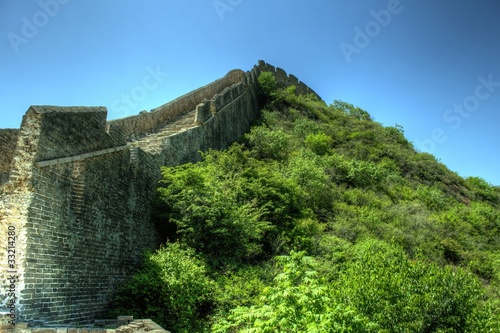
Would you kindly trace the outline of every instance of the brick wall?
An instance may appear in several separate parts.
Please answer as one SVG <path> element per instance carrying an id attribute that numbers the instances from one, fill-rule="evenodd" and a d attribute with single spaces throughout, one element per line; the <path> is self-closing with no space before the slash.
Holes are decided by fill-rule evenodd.
<path id="1" fill-rule="evenodd" d="M 257 76 L 262 69 L 269 70 L 272 66 L 261 62 L 249 72 L 231 71 L 225 77 L 145 114 L 106 123 L 106 109 L 102 107 L 69 107 L 33 106 L 26 112 L 20 131 L 8 132 L 0 131 L 0 136 L 9 148 L 17 138 L 17 149 L 5 158 L 3 170 L 10 164 L 9 181 L 0 190 L 0 311 L 9 314 L 9 303 L 14 301 L 16 322 L 40 321 L 52 324 L 87 323 L 104 315 L 111 290 L 132 273 L 141 261 L 144 250 L 156 248 L 161 240 L 160 235 L 150 217 L 152 199 L 161 176 L 161 166 L 171 166 L 200 160 L 200 151 L 226 148 L 248 130 L 259 113 L 257 102 Z M 15 228 L 15 266 L 8 266 L 8 231 Z M 183 116 L 181 127 L 172 132 L 164 126 Z M 297 81 L 279 71 L 274 73 L 284 85 Z M 14 291 L 16 298 L 8 297 L 10 285 L 10 273 L 15 275 Z"/>
<path id="2" fill-rule="evenodd" d="M 11 168 L 11 163 L 14 156 L 15 148 L 16 148 L 17 138 L 19 131 L 18 129 L 4 129 L 0 131 L 0 186 L 7 182 L 9 173 Z"/>

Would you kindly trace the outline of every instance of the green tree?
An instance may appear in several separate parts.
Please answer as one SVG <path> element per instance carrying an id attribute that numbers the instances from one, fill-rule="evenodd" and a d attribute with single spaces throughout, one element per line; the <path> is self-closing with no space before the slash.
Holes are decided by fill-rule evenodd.
<path id="1" fill-rule="evenodd" d="M 163 175 L 162 186 L 158 189 L 161 198 L 167 206 L 169 221 L 177 225 L 179 235 L 188 245 L 209 256 L 214 263 L 236 260 L 243 260 L 260 254 L 262 247 L 260 241 L 266 231 L 272 227 L 269 222 L 262 219 L 266 207 L 258 207 L 256 199 L 241 197 L 243 179 L 233 182 L 234 170 L 227 174 L 221 174 L 220 170 L 214 170 L 214 164 L 209 162 L 194 165 L 190 164 L 181 167 L 163 168 Z M 226 160 L 223 168 L 231 169 L 230 162 Z"/>

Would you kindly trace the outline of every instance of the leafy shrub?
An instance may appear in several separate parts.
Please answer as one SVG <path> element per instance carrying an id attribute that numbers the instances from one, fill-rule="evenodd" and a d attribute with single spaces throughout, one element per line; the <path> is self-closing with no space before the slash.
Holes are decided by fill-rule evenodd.
<path id="1" fill-rule="evenodd" d="M 467 261 L 467 264 L 470 269 L 481 278 L 489 280 L 496 279 L 500 282 L 500 255 L 487 252 L 479 251 L 474 251 L 464 255 Z"/>
<path id="2" fill-rule="evenodd" d="M 300 186 L 304 194 L 305 203 L 316 212 L 318 212 L 322 209 L 331 209 L 332 189 L 328 181 L 328 176 L 325 172 L 321 159 L 310 151 L 304 150 L 300 150 L 292 156 L 290 158 L 287 165 L 286 174 L 289 177 Z"/>
<path id="3" fill-rule="evenodd" d="M 277 85 L 277 83 L 273 74 L 274 73 L 268 72 L 261 72 L 258 77 L 258 82 L 260 89 L 259 97 L 265 101 L 266 101 L 273 97 L 276 91 Z"/>
<path id="4" fill-rule="evenodd" d="M 321 132 L 320 132 L 316 134 L 311 134 L 307 135 L 304 142 L 307 148 L 311 149 L 314 152 L 319 155 L 324 155 L 328 153 L 331 148 L 333 142 L 332 138 Z"/>
<path id="5" fill-rule="evenodd" d="M 245 136 L 251 145 L 254 152 L 256 152 L 260 158 L 266 158 L 280 160 L 285 159 L 289 152 L 288 147 L 288 142 L 290 138 L 290 135 L 286 133 L 281 129 L 276 129 L 272 130 L 264 126 L 259 126 L 257 127 L 253 127 L 250 132 Z"/>
<path id="6" fill-rule="evenodd" d="M 305 140 L 306 137 L 310 134 L 314 134 L 320 132 L 322 129 L 321 125 L 314 121 L 305 117 L 301 117 L 293 123 L 293 135 L 297 137 L 301 140 Z"/>
<path id="7" fill-rule="evenodd" d="M 464 251 L 461 245 L 453 239 L 447 238 L 441 240 L 439 247 L 443 252 L 444 259 L 449 263 L 457 264 L 461 262 L 463 258 L 463 253 Z"/>
<path id="8" fill-rule="evenodd" d="M 449 206 L 449 202 L 442 192 L 438 189 L 434 187 L 431 187 L 423 185 L 418 185 L 415 192 L 415 197 L 426 205 L 429 209 L 434 210 L 440 210 L 444 209 Z"/>
<path id="9" fill-rule="evenodd" d="M 311 218 L 304 218 L 296 221 L 294 228 L 290 231 L 290 236 L 292 240 L 291 245 L 296 251 L 306 251 L 307 253 L 314 254 L 318 252 L 319 245 L 321 234 L 324 230 L 324 226 L 317 221 Z"/>
<path id="10" fill-rule="evenodd" d="M 486 326 L 490 319 L 484 316 L 476 317 L 480 307 L 483 290 L 476 278 L 466 271 L 459 268 L 448 266 L 442 268 L 434 264 L 425 263 L 419 260 L 409 260 L 403 251 L 394 246 L 379 241 L 369 240 L 351 248 L 352 261 L 348 262 L 338 284 L 338 290 L 341 298 L 389 332 L 466 332 Z"/>
<path id="11" fill-rule="evenodd" d="M 270 224 L 262 219 L 264 209 L 256 205 L 256 200 L 241 198 L 240 192 L 230 178 L 223 180 L 218 178 L 216 174 L 211 173 L 212 165 L 205 166 L 201 164 L 175 168 L 163 168 L 163 186 L 158 189 L 161 197 L 167 205 L 169 220 L 177 225 L 179 234 L 188 245 L 209 256 L 216 262 L 222 262 L 234 260 L 241 260 L 258 255 L 261 251 L 261 239 L 266 231 L 271 228 Z M 222 169 L 231 170 L 231 162 L 227 160 L 223 162 Z"/>
<path id="12" fill-rule="evenodd" d="M 332 107 L 337 110 L 344 112 L 352 116 L 356 119 L 361 120 L 372 121 L 371 117 L 368 112 L 364 110 L 349 103 L 338 100 L 335 100 L 331 106 Z"/>
<path id="13" fill-rule="evenodd" d="M 293 252 L 288 256 L 282 256 L 276 258 L 278 264 L 284 271 L 276 276 L 274 285 L 264 291 L 260 305 L 247 307 L 238 307 L 232 310 L 226 321 L 222 320 L 214 324 L 212 328 L 213 332 L 218 333 L 239 332 L 244 333 L 291 332 L 321 333 L 338 332 L 375 332 L 378 326 L 371 323 L 365 318 L 357 313 L 354 309 L 335 302 L 331 297 L 331 292 L 328 286 L 321 278 L 315 268 L 315 264 L 312 258 L 305 256 L 305 252 Z"/>
<path id="14" fill-rule="evenodd" d="M 373 162 L 357 160 L 351 160 L 347 162 L 347 180 L 351 185 L 356 186 L 362 187 L 374 185 L 380 182 L 386 174 L 385 170 L 381 168 Z"/>
<path id="15" fill-rule="evenodd" d="M 489 201 L 496 204 L 500 203 L 500 196 L 498 192 L 499 191 L 495 191 L 494 187 L 486 182 L 485 180 L 479 177 L 467 177 L 466 180 L 466 184 L 473 192 L 475 197 L 480 200 Z"/>
<path id="16" fill-rule="evenodd" d="M 216 280 L 217 287 L 215 293 L 215 301 L 217 306 L 218 312 L 217 316 L 222 318 L 228 315 L 230 310 L 239 306 L 250 306 L 259 302 L 260 295 L 267 286 L 272 280 L 275 269 L 270 264 L 261 266 L 241 266 L 234 270 L 220 275 Z"/>
<path id="17" fill-rule="evenodd" d="M 111 303 L 112 313 L 114 315 L 127 313 L 139 318 L 151 318 L 161 325 L 176 332 L 187 333 L 205 325 L 203 319 L 206 315 L 213 302 L 214 283 L 207 275 L 204 263 L 196 257 L 193 249 L 181 247 L 180 243 L 170 243 L 155 252 L 147 255 L 144 267 L 133 276 L 122 288 Z"/>

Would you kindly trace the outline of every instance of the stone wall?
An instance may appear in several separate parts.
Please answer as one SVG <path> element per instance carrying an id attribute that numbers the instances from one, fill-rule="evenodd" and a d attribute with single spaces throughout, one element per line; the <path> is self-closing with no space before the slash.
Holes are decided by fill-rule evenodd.
<path id="1" fill-rule="evenodd" d="M 87 153 L 126 144 L 125 137 L 115 133 L 112 135 L 106 131 L 107 127 L 106 125 L 107 111 L 105 107 L 68 107 L 46 106 L 31 106 L 26 114 L 36 113 L 40 115 L 40 136 L 35 161 L 40 161 Z"/>
<path id="2" fill-rule="evenodd" d="M 139 262 L 141 253 L 146 249 L 156 247 L 159 243 L 154 227 L 148 217 L 152 193 L 143 184 L 153 183 L 148 171 L 135 173 L 133 178 L 130 169 L 130 150 L 116 148 L 105 154 L 98 154 L 99 150 L 126 143 L 106 134 L 106 110 L 102 108 L 63 108 L 46 106 L 42 107 L 31 107 L 25 115 L 18 141 L 18 147 L 26 146 L 17 152 L 9 183 L 4 187 L 0 203 L 0 218 L 5 233 L 11 228 L 18 235 L 15 244 L 16 267 L 4 267 L 8 259 L 2 256 L 2 272 L 13 271 L 17 278 L 15 282 L 17 319 L 24 321 L 42 320 L 53 323 L 82 322 L 102 316 L 108 300 L 108 291 L 132 272 Z M 85 154 L 68 162 L 49 163 L 52 159 Z"/>
<path id="3" fill-rule="evenodd" d="M 161 166 L 172 166 L 200 160 L 199 151 L 226 148 L 248 130 L 259 114 L 257 95 L 257 77 L 260 71 L 275 68 L 260 61 L 250 72 L 234 70 L 223 78 L 183 96 L 148 113 L 113 121 L 106 122 L 107 110 L 103 107 L 71 107 L 33 106 L 28 110 L 19 131 L 0 131 L 0 136 L 11 154 L 2 163 L 4 172 L 10 167 L 8 180 L 0 190 L 0 269 L 2 284 L 0 288 L 0 316 L 3 308 L 4 320 L 14 315 L 16 322 L 43 322 L 52 324 L 87 323 L 104 315 L 110 294 L 118 283 L 129 277 L 141 261 L 144 250 L 157 248 L 162 238 L 150 217 L 152 200 L 161 176 Z M 281 85 L 295 84 L 299 81 L 275 69 L 275 74 Z M 8 250 L 16 251 L 11 263 Z M 9 232 L 15 234 L 15 240 L 8 239 Z M 313 91 L 301 86 L 300 91 Z M 15 139 L 17 148 L 12 151 Z"/>
<path id="4" fill-rule="evenodd" d="M 11 163 L 14 156 L 15 148 L 16 148 L 17 138 L 19 131 L 18 129 L 0 129 L 0 186 L 7 182 L 9 173 L 11 168 Z"/>
<path id="5" fill-rule="evenodd" d="M 275 67 L 264 62 L 264 61 L 260 60 L 258 64 L 259 71 L 265 71 L 272 72 L 274 75 L 278 84 L 278 86 L 283 87 L 287 87 L 292 85 L 296 86 L 296 92 L 299 94 L 312 94 L 316 96 L 320 100 L 322 100 L 320 96 L 314 91 L 305 84 L 297 79 L 298 78 L 291 74 L 289 75 L 282 69 L 278 67 Z"/>
<path id="6" fill-rule="evenodd" d="M 232 70 L 226 76 L 207 85 L 193 91 L 148 112 L 134 116 L 111 121 L 109 123 L 110 126 L 115 126 L 117 131 L 122 131 L 127 138 L 134 138 L 139 137 L 156 132 L 168 123 L 183 114 L 191 110 L 195 109 L 198 103 L 205 99 L 209 99 L 219 92 L 235 83 L 240 82 L 244 76 L 244 72 L 240 70 Z"/>

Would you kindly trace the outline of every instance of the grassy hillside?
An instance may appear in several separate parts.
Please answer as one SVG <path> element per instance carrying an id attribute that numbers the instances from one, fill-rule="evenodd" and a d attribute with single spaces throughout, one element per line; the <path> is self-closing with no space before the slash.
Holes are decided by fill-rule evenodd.
<path id="1" fill-rule="evenodd" d="M 225 151 L 211 151 L 205 154 L 202 162 L 163 169 L 164 178 L 159 189 L 158 220 L 170 238 L 163 248 L 146 256 L 144 267 L 127 283 L 113 301 L 114 312 L 152 318 L 174 332 L 500 332 L 500 190 L 475 177 L 463 179 L 429 154 L 416 152 L 400 126 L 386 127 L 372 120 L 366 111 L 339 100 L 327 105 L 311 96 L 296 96 L 293 87 L 278 90 L 270 72 L 260 75 L 262 118 L 245 137 Z"/>

